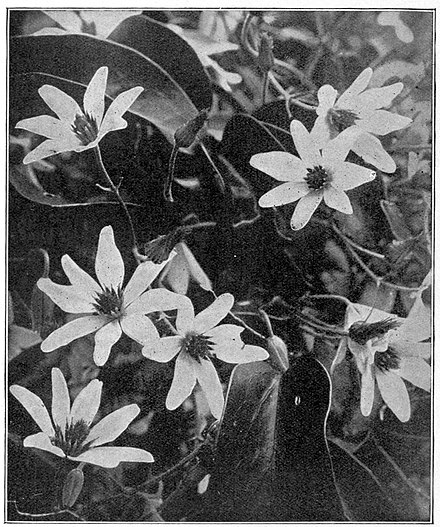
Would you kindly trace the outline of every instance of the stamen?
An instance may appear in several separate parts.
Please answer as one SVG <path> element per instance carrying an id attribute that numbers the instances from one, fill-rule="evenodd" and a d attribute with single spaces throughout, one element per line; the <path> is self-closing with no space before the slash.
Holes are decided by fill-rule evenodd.
<path id="1" fill-rule="evenodd" d="M 120 286 L 117 290 L 105 288 L 102 293 L 97 293 L 96 297 L 96 301 L 93 305 L 99 314 L 103 314 L 109 316 L 113 318 L 118 318 L 122 315 L 123 309 L 123 297 L 121 288 Z"/>
<path id="2" fill-rule="evenodd" d="M 77 114 L 74 121 L 72 125 L 72 130 L 79 138 L 83 144 L 83 145 L 87 145 L 96 140 L 98 132 L 98 128 L 96 122 L 94 118 L 88 115 L 81 115 Z"/>
<path id="3" fill-rule="evenodd" d="M 356 113 L 348 110 L 331 108 L 328 113 L 328 118 L 332 126 L 339 132 L 341 132 L 346 129 L 355 124 L 355 121 L 360 118 Z"/>
<path id="4" fill-rule="evenodd" d="M 389 331 L 400 326 L 400 322 L 392 318 L 388 318 L 381 321 L 369 324 L 364 322 L 358 322 L 353 324 L 350 328 L 348 333 L 350 338 L 357 343 L 363 345 L 367 343 L 370 340 L 383 337 Z"/>
<path id="5" fill-rule="evenodd" d="M 89 426 L 82 420 L 73 423 L 69 423 L 64 431 L 58 426 L 55 427 L 55 435 L 51 440 L 52 444 L 60 448 L 67 455 L 76 457 L 86 450 L 87 450 L 87 446 L 84 442 L 89 433 Z"/>
<path id="6" fill-rule="evenodd" d="M 374 358 L 374 362 L 377 368 L 378 368 L 382 371 L 387 371 L 399 368 L 400 364 L 400 357 L 393 349 L 389 348 L 383 352 L 377 352 Z"/>
<path id="7" fill-rule="evenodd" d="M 182 351 L 186 352 L 193 358 L 199 362 L 201 362 L 201 359 L 207 360 L 213 356 L 211 351 L 214 345 L 207 336 L 196 334 L 188 334 L 185 339 L 182 347 Z"/>
<path id="8" fill-rule="evenodd" d="M 306 182 L 310 189 L 315 190 L 319 190 L 323 188 L 331 179 L 330 175 L 326 171 L 321 165 L 315 167 L 312 169 L 308 169 L 308 175 L 304 178 Z"/>

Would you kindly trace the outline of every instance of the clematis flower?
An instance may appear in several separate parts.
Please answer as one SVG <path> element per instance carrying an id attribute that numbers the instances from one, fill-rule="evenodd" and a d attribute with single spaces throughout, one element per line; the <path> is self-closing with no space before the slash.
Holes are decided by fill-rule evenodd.
<path id="1" fill-rule="evenodd" d="M 44 85 L 38 91 L 42 98 L 58 118 L 47 115 L 43 115 L 22 120 L 16 123 L 16 127 L 49 138 L 24 157 L 23 163 L 28 164 L 67 151 L 81 152 L 96 147 L 105 135 L 110 132 L 126 128 L 127 123 L 122 117 L 142 91 L 143 87 L 136 87 L 119 94 L 113 101 L 105 114 L 105 93 L 107 82 L 108 68 L 104 66 L 98 69 L 87 87 L 83 101 L 83 110 L 72 97 L 54 86 Z"/>
<path id="2" fill-rule="evenodd" d="M 36 283 L 64 312 L 83 315 L 66 324 L 52 333 L 43 341 L 41 348 L 43 352 L 50 352 L 79 338 L 95 332 L 94 362 L 99 366 L 105 365 L 112 347 L 120 338 L 123 333 L 140 342 L 159 339 L 158 331 L 151 320 L 145 315 L 157 311 L 173 310 L 190 301 L 183 296 L 161 288 L 146 290 L 175 253 L 171 254 L 169 259 L 159 264 L 147 261 L 138 266 L 125 288 L 122 287 L 125 271 L 123 259 L 116 246 L 112 227 L 108 226 L 103 228 L 100 234 L 95 264 L 95 271 L 98 282 L 83 270 L 67 255 L 62 256 L 62 266 L 71 284 L 70 286 L 55 284 L 50 278 L 42 278 Z"/>
<path id="3" fill-rule="evenodd" d="M 322 200 L 330 207 L 346 214 L 351 214 L 353 210 L 349 199 L 345 192 L 375 179 L 375 173 L 368 169 L 344 160 L 360 132 L 353 127 L 343 132 L 324 146 L 321 153 L 312 137 L 300 121 L 291 121 L 290 129 L 294 143 L 300 157 L 284 152 L 272 152 L 257 154 L 251 157 L 250 163 L 253 167 L 284 183 L 276 187 L 262 196 L 259 201 L 260 207 L 268 207 L 279 206 L 299 200 L 291 220 L 292 229 L 297 230 L 304 227 Z"/>
<path id="4" fill-rule="evenodd" d="M 424 360 L 430 358 L 431 344 L 424 341 L 430 337 L 430 317 L 421 317 L 411 311 L 406 319 L 362 304 L 352 304 L 347 309 L 345 326 L 348 331 L 348 336 L 339 348 L 335 362 L 339 363 L 345 355 L 347 347 L 353 355 L 361 375 L 361 413 L 366 416 L 370 415 L 374 400 L 375 384 L 376 382 L 383 400 L 400 421 L 405 422 L 409 420 L 411 412 L 409 395 L 403 379 L 429 392 L 431 383 L 430 365 Z"/>
<path id="5" fill-rule="evenodd" d="M 395 162 L 389 154 L 385 151 L 376 135 L 382 136 L 394 131 L 404 128 L 411 123 L 411 119 L 383 109 L 389 106 L 394 98 L 402 91 L 404 85 L 400 82 L 380 88 L 366 89 L 373 73 L 372 68 L 367 68 L 359 75 L 348 89 L 338 98 L 338 92 L 330 85 L 323 85 L 318 92 L 319 104 L 316 111 L 318 115 L 311 133 L 320 148 L 342 131 L 352 126 L 357 127 L 361 133 L 352 146 L 352 150 L 366 161 L 384 172 L 393 173 L 396 169 Z"/>
<path id="6" fill-rule="evenodd" d="M 195 316 L 192 304 L 178 313 L 176 321 L 177 335 L 163 338 L 157 343 L 148 343 L 143 347 L 142 352 L 145 357 L 160 362 L 168 362 L 177 356 L 173 381 L 166 400 L 166 406 L 169 410 L 173 410 L 180 406 L 190 395 L 198 382 L 207 399 L 211 411 L 214 417 L 220 418 L 224 403 L 222 387 L 211 358 L 216 357 L 225 362 L 238 364 L 264 360 L 268 357 L 268 353 L 262 348 L 243 344 L 240 335 L 244 328 L 231 324 L 218 324 L 228 314 L 234 303 L 234 297 L 230 294 L 226 293 L 221 295 L 207 308 Z"/>
<path id="7" fill-rule="evenodd" d="M 96 379 L 91 381 L 78 395 L 71 406 L 67 384 L 61 371 L 57 368 L 52 368 L 52 401 L 51 416 L 40 398 L 35 394 L 22 386 L 14 385 L 9 388 L 14 396 L 25 408 L 42 431 L 24 438 L 24 447 L 37 448 L 74 461 L 92 464 L 107 468 L 114 468 L 121 462 L 154 462 L 153 456 L 145 450 L 129 447 L 101 446 L 113 441 L 124 432 L 140 411 L 138 405 L 134 404 L 125 406 L 107 415 L 99 422 L 92 426 L 100 405 L 102 388 L 102 382 Z"/>

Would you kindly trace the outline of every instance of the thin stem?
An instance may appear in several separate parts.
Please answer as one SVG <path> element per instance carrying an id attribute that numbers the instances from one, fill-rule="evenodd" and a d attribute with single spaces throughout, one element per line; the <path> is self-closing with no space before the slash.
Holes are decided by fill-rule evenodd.
<path id="1" fill-rule="evenodd" d="M 345 242 L 350 245 L 354 248 L 369 255 L 370 256 L 380 259 L 385 259 L 385 256 L 379 253 L 377 253 L 361 246 L 356 243 L 344 234 L 340 230 L 334 223 L 332 227 L 336 234 Z"/>
<path id="2" fill-rule="evenodd" d="M 214 162 L 212 158 L 210 153 L 202 141 L 201 140 L 200 145 L 207 158 L 214 170 L 215 174 L 215 179 L 222 194 L 226 193 L 225 192 L 225 184 L 222 176 Z"/>
<path id="3" fill-rule="evenodd" d="M 130 228 L 132 236 L 133 242 L 133 249 L 138 250 L 138 244 L 134 226 L 131 216 L 126 204 L 122 198 L 120 194 L 118 186 L 115 185 L 111 179 L 103 163 L 103 162 L 99 146 L 98 144 L 93 150 L 100 170 L 102 174 L 108 183 L 111 189 L 115 195 L 119 203 L 123 209 L 127 218 Z"/>
<path id="4" fill-rule="evenodd" d="M 268 315 L 263 309 L 259 309 L 259 313 L 261 317 L 265 323 L 267 327 L 269 334 L 270 337 L 274 337 L 274 335 L 272 325 L 270 319 Z"/>
<path id="5" fill-rule="evenodd" d="M 13 503 L 16 511 L 20 516 L 36 518 L 43 518 L 63 514 L 68 514 L 78 519 L 83 522 L 87 521 L 86 520 L 73 511 L 68 509 L 59 510 L 45 513 L 29 513 L 20 511 L 15 500 L 11 502 Z"/>
<path id="6" fill-rule="evenodd" d="M 230 316 L 246 329 L 259 338 L 265 341 L 266 341 L 266 337 L 264 336 L 260 333 L 255 330 L 247 324 L 240 318 L 237 316 L 231 311 L 229 313 Z"/>
<path id="7" fill-rule="evenodd" d="M 308 295 L 300 299 L 305 301 L 310 298 L 315 299 L 332 299 L 340 301 L 344 303 L 349 306 L 351 303 L 348 299 L 344 297 L 339 295 L 325 294 L 316 294 L 314 295 Z"/>
<path id="8" fill-rule="evenodd" d="M 173 147 L 168 165 L 167 179 L 166 180 L 163 191 L 164 199 L 169 202 L 174 202 L 172 191 L 172 184 L 174 179 L 174 175 L 176 160 L 179 148 L 175 143 Z"/>
<path id="9" fill-rule="evenodd" d="M 268 94 L 269 82 L 269 72 L 265 72 L 264 75 L 263 79 L 262 96 L 262 105 L 263 107 L 266 103 Z"/>

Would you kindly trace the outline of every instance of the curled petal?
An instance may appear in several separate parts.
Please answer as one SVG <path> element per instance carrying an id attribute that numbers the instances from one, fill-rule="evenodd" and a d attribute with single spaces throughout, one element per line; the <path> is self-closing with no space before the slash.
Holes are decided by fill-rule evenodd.
<path id="1" fill-rule="evenodd" d="M 50 416 L 45 406 L 40 397 L 23 387 L 18 385 L 11 385 L 10 391 L 18 401 L 22 404 L 45 435 L 54 436 L 54 430 Z"/>
<path id="2" fill-rule="evenodd" d="M 390 173 L 394 173 L 396 169 L 396 165 L 392 157 L 386 152 L 381 143 L 380 140 L 369 133 L 364 133 L 356 140 L 352 148 L 353 152 L 360 156 L 364 161 L 374 166 L 383 172 Z"/>
<path id="3" fill-rule="evenodd" d="M 294 213 L 291 219 L 290 225 L 293 230 L 298 230 L 302 228 L 307 224 L 311 217 L 323 198 L 323 191 L 311 191 L 301 199 L 296 206 Z"/>
<path id="4" fill-rule="evenodd" d="M 198 333 L 203 333 L 215 327 L 228 314 L 234 303 L 234 298 L 232 294 L 228 293 L 224 293 L 215 299 L 213 303 L 195 317 L 194 324 L 194 330 Z"/>
<path id="5" fill-rule="evenodd" d="M 373 73 L 373 70 L 370 68 L 366 68 L 355 80 L 350 86 L 340 97 L 337 102 L 337 106 L 340 108 L 345 108 L 350 109 L 352 102 L 353 98 L 357 96 L 366 89 L 369 83 Z"/>
<path id="6" fill-rule="evenodd" d="M 316 166 L 322 165 L 322 159 L 318 149 L 313 139 L 303 124 L 299 121 L 293 120 L 290 125 L 290 130 L 297 152 L 307 168 L 312 168 Z"/>
<path id="7" fill-rule="evenodd" d="M 201 363 L 195 363 L 194 368 L 197 379 L 206 397 L 212 414 L 216 419 L 220 419 L 223 409 L 224 403 L 223 390 L 215 368 L 210 360 L 201 360 Z"/>
<path id="8" fill-rule="evenodd" d="M 93 313 L 95 309 L 91 302 L 92 299 L 90 295 L 85 294 L 81 289 L 78 289 L 74 286 L 68 286 L 56 284 L 50 278 L 40 278 L 37 283 L 38 288 L 50 297 L 52 301 L 60 307 L 64 311 L 68 313 L 78 314 L 83 313 Z"/>
<path id="9" fill-rule="evenodd" d="M 68 125 L 72 125 L 77 115 L 83 115 L 82 110 L 74 99 L 61 90 L 51 85 L 43 85 L 38 91 L 38 92 L 45 102 L 57 115 L 60 120 L 65 121 Z"/>
<path id="10" fill-rule="evenodd" d="M 86 299 L 92 297 L 92 301 L 95 301 L 94 294 L 103 291 L 96 281 L 86 272 L 79 267 L 68 255 L 64 255 L 61 260 L 62 266 L 65 273 L 70 282 L 75 288 L 83 293 Z"/>
<path id="11" fill-rule="evenodd" d="M 288 152 L 274 151 L 275 152 L 270 152 L 253 155 L 250 160 L 250 165 L 279 181 L 294 181 L 303 180 L 307 173 L 307 168 L 302 160 Z"/>
<path id="12" fill-rule="evenodd" d="M 46 434 L 41 432 L 36 434 L 26 437 L 23 442 L 23 447 L 35 448 L 49 452 L 50 452 L 62 458 L 66 457 L 62 449 L 53 445 L 51 442 L 50 437 Z"/>
<path id="13" fill-rule="evenodd" d="M 183 338 L 180 336 L 171 336 L 169 337 L 164 337 L 155 341 L 151 341 L 146 343 L 142 350 L 142 354 L 147 358 L 162 363 L 168 362 L 176 356 L 182 348 L 183 342 Z"/>
<path id="14" fill-rule="evenodd" d="M 324 200 L 327 205 L 328 206 L 342 213 L 347 214 L 352 214 L 353 210 L 349 199 L 347 195 L 342 191 L 331 186 L 324 189 Z"/>
<path id="15" fill-rule="evenodd" d="M 324 85 L 319 89 L 317 94 L 319 103 L 319 105 L 316 111 L 319 116 L 326 115 L 329 109 L 333 107 L 335 103 L 337 96 L 337 91 L 330 85 Z"/>
<path id="16" fill-rule="evenodd" d="M 166 409 L 173 410 L 180 406 L 191 394 L 196 384 L 196 376 L 194 370 L 194 365 L 197 363 L 192 358 L 185 353 L 180 353 L 176 360 L 174 375 L 171 387 L 166 399 Z"/>
<path id="17" fill-rule="evenodd" d="M 68 456 L 69 459 L 73 461 L 94 464 L 106 468 L 115 468 L 122 462 L 153 462 L 154 460 L 153 456 L 148 452 L 141 449 L 129 447 L 115 447 L 105 446 L 90 449 L 76 457 Z"/>
<path id="18" fill-rule="evenodd" d="M 365 131 L 379 135 L 385 135 L 389 133 L 406 127 L 410 125 L 412 121 L 412 119 L 384 110 L 375 110 L 371 115 L 356 122 L 356 125 Z"/>
<path id="19" fill-rule="evenodd" d="M 113 230 L 111 226 L 106 226 L 101 231 L 99 239 L 97 253 L 95 263 L 95 269 L 96 275 L 101 285 L 108 288 L 116 290 L 123 285 L 124 273 L 124 263 L 121 255 L 115 243 Z"/>
<path id="20" fill-rule="evenodd" d="M 306 182 L 305 181 L 297 183 L 285 183 L 278 186 L 268 192 L 261 197 L 258 202 L 260 207 L 267 207 L 280 206 L 297 201 L 299 199 L 305 196 L 310 190 Z"/>
<path id="21" fill-rule="evenodd" d="M 422 359 L 413 357 L 407 357 L 401 359 L 400 365 L 399 369 L 394 372 L 414 385 L 428 392 L 431 392 L 431 368 L 429 364 Z"/>
<path id="22" fill-rule="evenodd" d="M 133 420 L 137 417 L 140 412 L 140 407 L 136 404 L 132 404 L 123 407 L 113 412 L 106 416 L 91 429 L 85 441 L 88 445 L 90 443 L 93 448 L 100 445 L 114 441 L 118 437 L 125 431 Z"/>
<path id="23" fill-rule="evenodd" d="M 56 140 L 47 140 L 42 143 L 33 150 L 27 154 L 23 160 L 23 164 L 29 164 L 46 158 L 53 155 L 69 151 L 77 151 L 80 144 L 79 139 L 72 134 L 70 138 L 66 138 L 62 141 Z"/>
<path id="24" fill-rule="evenodd" d="M 165 266 L 173 258 L 174 254 L 172 252 L 172 256 L 160 264 L 156 264 L 150 261 L 142 262 L 136 269 L 124 290 L 124 303 L 128 306 L 142 294 L 146 291 L 153 281 Z"/>
<path id="25" fill-rule="evenodd" d="M 411 415 L 410 400 L 404 381 L 397 375 L 390 371 L 383 373 L 377 370 L 376 377 L 380 392 L 385 403 L 401 422 L 405 422 L 409 420 Z"/>
<path id="26" fill-rule="evenodd" d="M 99 68 L 88 85 L 85 93 L 83 102 L 84 108 L 84 112 L 95 120 L 98 130 L 101 124 L 105 106 L 105 92 L 107 84 L 108 68 L 105 66 Z"/>
<path id="27" fill-rule="evenodd" d="M 45 137 L 62 142 L 64 142 L 65 138 L 73 135 L 70 126 L 65 122 L 51 116 L 43 115 L 19 121 L 16 125 L 16 128 L 20 128 Z"/>
<path id="28" fill-rule="evenodd" d="M 121 117 L 127 111 L 143 90 L 143 87 L 135 87 L 118 95 L 114 101 L 112 102 L 105 115 L 98 133 L 99 140 L 109 132 L 126 128 L 127 122 Z"/>
<path id="29" fill-rule="evenodd" d="M 66 381 L 62 372 L 57 368 L 52 368 L 52 405 L 51 409 L 53 422 L 57 426 L 62 430 L 66 430 L 66 426 L 70 413 L 70 397 Z"/>
<path id="30" fill-rule="evenodd" d="M 374 390 L 375 384 L 373 374 L 373 365 L 367 364 L 362 374 L 361 379 L 361 413 L 365 416 L 369 416 L 371 412 L 373 406 L 374 398 Z"/>
<path id="31" fill-rule="evenodd" d="M 104 365 L 107 361 L 113 346 L 120 338 L 122 334 L 122 330 L 119 321 L 115 320 L 107 324 L 98 330 L 95 336 L 95 345 L 93 357 L 96 365 L 100 367 Z"/>
<path id="32" fill-rule="evenodd" d="M 337 189 L 343 191 L 350 190 L 366 183 L 373 181 L 377 174 L 371 170 L 349 162 L 345 162 L 338 166 L 333 175 L 332 186 Z"/>
<path id="33" fill-rule="evenodd" d="M 87 335 L 96 331 L 108 322 L 105 317 L 97 316 L 84 316 L 69 322 L 49 335 L 43 342 L 40 349 L 44 352 L 50 352 L 68 344 L 74 340 Z"/>
<path id="34" fill-rule="evenodd" d="M 92 423 L 98 411 L 100 405 L 103 383 L 95 378 L 78 394 L 72 405 L 70 416 L 72 424 L 83 420 L 88 426 Z"/>

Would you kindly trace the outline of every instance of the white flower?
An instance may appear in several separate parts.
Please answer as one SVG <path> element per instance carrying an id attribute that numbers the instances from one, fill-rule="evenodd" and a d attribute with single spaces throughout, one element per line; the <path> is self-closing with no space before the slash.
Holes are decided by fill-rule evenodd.
<path id="1" fill-rule="evenodd" d="M 302 123 L 298 121 L 292 121 L 290 127 L 291 134 L 300 158 L 286 152 L 273 152 L 257 154 L 251 157 L 250 163 L 253 167 L 284 183 L 276 187 L 262 196 L 259 201 L 260 207 L 268 207 L 279 206 L 299 200 L 291 220 L 291 228 L 296 230 L 304 227 L 322 200 L 330 207 L 346 214 L 351 214 L 353 210 L 349 199 L 345 192 L 356 187 L 373 180 L 375 176 L 374 172 L 366 168 L 344 161 L 359 133 L 354 127 L 348 129 L 326 144 L 320 152 L 312 138 Z"/>
<path id="2" fill-rule="evenodd" d="M 48 278 L 41 278 L 36 285 L 46 294 L 65 312 L 84 315 L 66 324 L 49 335 L 41 345 L 42 352 L 50 352 L 83 336 L 96 332 L 95 338 L 94 361 L 99 366 L 105 365 L 112 347 L 124 333 L 135 340 L 141 342 L 148 340 L 154 341 L 159 339 L 158 331 L 146 314 L 157 311 L 177 309 L 181 303 L 188 302 L 186 298 L 161 288 L 146 290 L 169 260 L 159 264 L 147 261 L 139 265 L 126 286 L 122 288 L 125 270 L 123 259 L 115 244 L 112 226 L 103 227 L 100 234 L 95 264 L 95 272 L 99 283 L 83 270 L 67 255 L 62 256 L 62 266 L 72 285 L 67 286 L 54 283 Z"/>
<path id="3" fill-rule="evenodd" d="M 366 89 L 373 73 L 372 68 L 367 68 L 359 75 L 348 89 L 338 98 L 338 92 L 330 85 L 324 85 L 319 89 L 318 94 L 319 105 L 317 110 L 318 117 L 311 132 L 313 138 L 320 149 L 340 132 L 351 126 L 355 126 L 362 133 L 354 143 L 351 149 L 367 162 L 385 172 L 391 173 L 396 170 L 395 162 L 383 148 L 379 140 L 375 135 L 382 136 L 405 127 L 413 121 L 409 118 L 384 110 L 403 89 L 403 84 L 399 82 L 385 87 Z"/>
<path id="4" fill-rule="evenodd" d="M 91 426 L 100 406 L 102 386 L 102 382 L 94 379 L 80 392 L 71 406 L 67 384 L 61 371 L 57 368 L 52 368 L 52 407 L 51 416 L 39 397 L 24 387 L 17 385 L 10 386 L 10 391 L 26 409 L 42 431 L 25 438 L 23 443 L 25 447 L 37 448 L 74 461 L 88 463 L 108 468 L 116 467 L 120 462 L 154 462 L 153 456 L 145 450 L 129 447 L 101 446 L 113 441 L 124 432 L 140 411 L 139 407 L 135 404 L 125 406 L 107 415 L 99 422 Z"/>
<path id="5" fill-rule="evenodd" d="M 58 118 L 48 115 L 44 115 L 21 120 L 16 124 L 16 128 L 20 128 L 48 138 L 24 158 L 23 163 L 28 164 L 62 152 L 71 151 L 79 152 L 96 147 L 103 137 L 110 132 L 126 128 L 127 123 L 122 117 L 142 91 L 143 87 L 136 87 L 119 94 L 113 101 L 105 114 L 105 92 L 107 83 L 108 67 L 101 67 L 96 71 L 85 92 L 82 110 L 74 99 L 61 90 L 51 85 L 44 85 L 37 91 Z"/>
<path id="6" fill-rule="evenodd" d="M 166 400 L 166 407 L 172 411 L 183 403 L 192 392 L 198 382 L 207 399 L 211 411 L 214 417 L 220 418 L 224 403 L 222 387 L 216 371 L 210 359 L 215 356 L 219 359 L 229 363 L 243 363 L 264 360 L 268 357 L 268 353 L 262 348 L 257 346 L 245 345 L 242 341 L 240 335 L 244 328 L 230 324 L 217 324 L 228 314 L 234 303 L 234 297 L 230 294 L 226 293 L 221 295 L 207 308 L 195 316 L 193 307 L 191 303 L 178 313 L 176 323 L 178 335 L 161 338 L 159 343 L 148 344 L 143 348 L 142 352 L 145 357 L 160 362 L 168 362 L 177 356 L 173 381 Z"/>
<path id="7" fill-rule="evenodd" d="M 426 361 L 430 356 L 431 344 L 424 341 L 430 337 L 430 316 L 421 317 L 411 310 L 406 320 L 389 313 L 360 304 L 351 304 L 347 309 L 345 326 L 349 334 L 340 347 L 335 362 L 340 362 L 344 355 L 347 345 L 353 355 L 361 375 L 361 413 L 366 416 L 370 415 L 374 402 L 375 380 L 384 401 L 401 422 L 409 421 L 411 413 L 410 400 L 403 378 L 424 390 L 430 391 L 431 379 L 430 366 Z"/>

